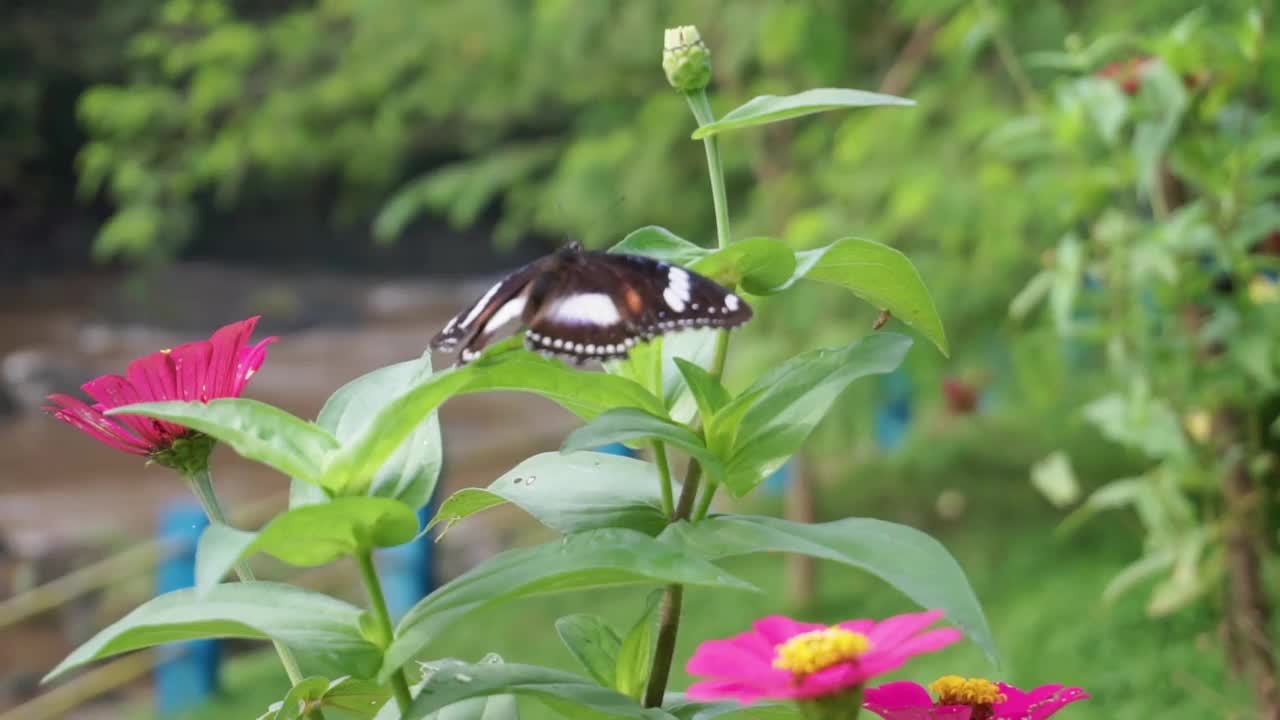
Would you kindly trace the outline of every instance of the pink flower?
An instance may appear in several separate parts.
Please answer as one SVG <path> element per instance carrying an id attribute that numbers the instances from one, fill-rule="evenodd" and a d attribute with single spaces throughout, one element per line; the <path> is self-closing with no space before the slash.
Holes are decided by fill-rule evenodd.
<path id="1" fill-rule="evenodd" d="M 804 623 L 780 616 L 765 617 L 754 624 L 754 630 L 731 638 L 708 641 L 699 646 L 687 666 L 688 673 L 712 678 L 693 683 L 687 695 L 698 700 L 734 699 L 745 705 L 763 699 L 809 699 L 839 694 L 864 684 L 869 678 L 897 669 L 914 655 L 936 651 L 960 640 L 963 635 L 955 628 L 925 629 L 943 616 L 943 611 L 935 611 L 898 615 L 879 622 L 870 619 L 850 620 L 834 626 Z"/>
<path id="2" fill-rule="evenodd" d="M 931 684 L 930 689 L 938 696 L 935 702 L 929 690 L 916 683 L 903 681 L 889 683 L 864 691 L 864 707 L 887 720 L 1045 720 L 1067 705 L 1091 697 L 1080 688 L 1051 683 L 1027 692 L 1001 682 L 993 682 L 979 678 L 964 678 L 957 676 L 944 676 Z"/>
<path id="3" fill-rule="evenodd" d="M 187 428 L 173 423 L 137 416 L 105 416 L 104 411 L 134 403 L 177 400 L 206 402 L 217 398 L 238 397 L 266 358 L 267 346 L 279 338 L 269 337 L 250 347 L 248 343 L 259 318 L 255 316 L 220 328 L 207 340 L 197 341 L 147 355 L 130 363 L 126 377 L 112 374 L 99 377 L 83 385 L 82 389 L 96 402 L 91 405 L 73 396 L 62 394 L 49 395 L 49 400 L 56 405 L 46 407 L 54 416 L 106 444 L 132 454 L 151 455 L 168 450 L 176 440 L 191 434 Z"/>

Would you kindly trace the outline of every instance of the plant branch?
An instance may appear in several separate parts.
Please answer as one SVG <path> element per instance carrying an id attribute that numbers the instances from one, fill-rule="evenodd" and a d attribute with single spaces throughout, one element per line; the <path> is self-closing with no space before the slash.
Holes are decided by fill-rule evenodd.
<path id="1" fill-rule="evenodd" d="M 665 694 L 673 659 L 682 609 L 683 588 L 679 583 L 666 586 L 660 617 L 658 633 L 655 645 L 654 657 L 644 698 L 644 707 L 659 707 Z M 701 465 L 693 461 L 688 471 L 672 521 L 676 522 L 688 518 L 696 497 L 701 475 Z"/>
<path id="2" fill-rule="evenodd" d="M 670 518 L 674 515 L 674 505 L 671 472 L 664 442 L 654 440 L 653 447 L 655 461 L 658 466 L 661 481 L 660 486 L 662 494 L 662 500 L 663 514 Z"/>
<path id="3" fill-rule="evenodd" d="M 385 642 L 389 643 L 394 634 L 389 612 L 379 577 L 376 570 L 371 551 L 367 550 L 356 555 L 357 563 L 370 600 L 370 604 L 380 634 Z M 403 669 L 397 668 L 391 676 L 390 681 L 401 715 L 407 713 L 412 703 L 412 696 Z"/>
<path id="4" fill-rule="evenodd" d="M 214 490 L 210 471 L 206 468 L 183 473 L 183 477 L 196 496 L 210 522 L 225 525 L 229 524 Z M 291 685 L 296 685 L 305 678 L 296 658 L 290 649 L 280 642 L 272 640 L 274 647 Z M 257 579 L 245 560 L 234 563 L 233 568 L 241 582 L 250 582 Z M 319 709 L 313 709 L 306 716 L 312 720 L 323 720 L 323 715 Z"/>

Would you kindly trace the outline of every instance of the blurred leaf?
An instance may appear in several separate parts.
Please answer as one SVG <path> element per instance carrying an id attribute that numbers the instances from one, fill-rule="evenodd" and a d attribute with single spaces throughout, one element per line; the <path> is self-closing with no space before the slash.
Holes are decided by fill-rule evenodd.
<path id="1" fill-rule="evenodd" d="M 200 537 L 196 559 L 196 585 L 202 595 L 210 590 L 240 561 L 257 552 L 264 552 L 292 566 L 311 567 L 322 565 L 375 548 L 396 546 L 411 541 L 419 532 L 419 523 L 414 509 L 397 500 L 375 497 L 341 497 L 328 503 L 298 507 L 276 516 L 258 533 L 241 531 L 221 524 L 210 525 Z"/>
<path id="2" fill-rule="evenodd" d="M 381 656 L 380 650 L 364 639 L 359 630 L 360 609 L 339 600 L 311 591 L 280 584 L 257 581 L 219 585 L 206 594 L 198 596 L 195 589 L 180 590 L 154 598 L 103 630 L 78 648 L 45 677 L 45 683 L 91 661 L 133 650 L 183 640 L 224 637 L 276 640 L 294 649 L 319 657 L 359 675 L 369 676 L 377 672 Z"/>
<path id="3" fill-rule="evenodd" d="M 734 242 L 726 247 L 713 251 L 694 262 L 689 268 L 715 281 L 726 288 L 733 289 L 740 285 L 749 293 L 763 295 L 776 292 L 787 285 L 796 267 L 796 255 L 787 244 L 773 238 L 757 237 Z"/>
<path id="4" fill-rule="evenodd" d="M 1054 507 L 1063 508 L 1075 503 L 1080 495 L 1080 489 L 1068 457 L 1063 451 L 1056 451 L 1031 467 L 1031 483 Z"/>
<path id="5" fill-rule="evenodd" d="M 698 556 L 687 554 L 634 530 L 612 528 L 569 534 L 561 540 L 538 546 L 506 551 L 441 587 L 411 609 L 399 625 L 385 657 L 384 674 L 399 668 L 429 644 L 442 630 L 453 625 L 475 610 L 507 603 L 526 596 L 594 588 L 646 584 L 679 584 L 754 591 L 754 587 L 733 577 Z"/>
<path id="6" fill-rule="evenodd" d="M 460 490 L 443 502 L 428 528 L 444 522 L 446 531 L 455 523 L 478 512 L 508 502 L 516 504 L 546 526 L 564 533 L 612 527 L 626 528 L 656 536 L 667 524 L 659 492 L 659 478 L 654 465 L 639 460 L 602 453 L 576 453 L 565 455 L 558 452 L 549 452 L 530 457 L 497 479 L 487 489 L 467 488 Z"/>
<path id="7" fill-rule="evenodd" d="M 900 365 L 912 343 L 908 337 L 883 332 L 843 348 L 812 351 L 795 356 L 762 376 L 749 388 L 731 401 L 717 414 L 708 444 L 719 455 L 729 457 L 726 485 L 737 496 L 744 495 L 782 466 L 797 451 L 847 387 L 855 381 L 868 375 L 892 372 Z"/>
<path id="8" fill-rule="evenodd" d="M 333 434 L 341 444 L 350 441 L 393 399 L 428 378 L 432 372 L 429 352 L 419 359 L 382 367 L 347 383 L 329 397 L 317 417 L 316 424 Z M 437 413 L 433 412 L 418 426 L 407 440 L 376 473 L 369 489 L 369 494 L 396 499 L 416 509 L 426 505 L 434 492 L 442 465 L 442 444 Z M 294 507 L 328 500 L 327 496 L 311 485 L 296 482 L 291 486 L 290 505 Z"/>
<path id="9" fill-rule="evenodd" d="M 710 254 L 712 251 L 681 238 L 665 228 L 657 226 L 647 226 L 631 232 L 622 241 L 610 248 L 609 252 L 644 256 L 685 267 L 690 267 L 699 260 Z"/>
<path id="10" fill-rule="evenodd" d="M 945 331 L 932 299 L 920 275 L 908 258 L 897 250 L 882 244 L 855 238 L 843 238 L 825 247 L 796 253 L 797 267 L 795 276 L 788 285 L 804 278 L 841 286 L 879 309 L 887 309 L 898 319 L 919 332 L 946 356 L 949 352 Z"/>
<path id="11" fill-rule="evenodd" d="M 579 614 L 559 618 L 555 625 L 559 637 L 573 656 L 595 681 L 605 687 L 615 687 L 617 661 L 622 642 L 615 631 L 601 618 L 594 615 Z"/>
<path id="12" fill-rule="evenodd" d="M 802 720 L 803 716 L 793 705 L 772 705 L 760 703 L 745 707 L 734 701 L 704 702 L 690 700 L 682 693 L 668 693 L 662 707 L 679 720 Z"/>
<path id="13" fill-rule="evenodd" d="M 838 88 L 818 88 L 787 96 L 762 95 L 757 97 L 726 114 L 717 121 L 702 126 L 693 133 L 692 138 L 696 140 L 726 131 L 783 121 L 797 117 L 832 110 L 885 105 L 908 106 L 915 105 L 914 101 L 889 95 L 858 90 Z"/>
<path id="14" fill-rule="evenodd" d="M 294 685 L 281 701 L 272 704 L 267 713 L 260 716 L 257 720 L 299 720 L 310 710 L 317 706 L 329 686 L 329 682 L 326 678 L 318 676 L 311 676 Z"/>
<path id="15" fill-rule="evenodd" d="M 569 435 L 562 445 L 561 452 L 568 453 L 600 447 L 614 443 L 641 440 L 657 440 L 682 450 L 698 460 L 704 471 L 717 482 L 723 481 L 725 474 L 724 465 L 719 456 L 708 448 L 700 436 L 683 425 L 657 417 L 636 408 L 619 408 L 603 413 Z"/>
<path id="16" fill-rule="evenodd" d="M 1140 391 L 1127 397 L 1118 393 L 1111 393 L 1088 404 L 1084 409 L 1084 416 L 1102 431 L 1105 436 L 1119 444 L 1139 450 L 1156 459 L 1184 457 L 1188 450 L 1179 420 L 1165 402 L 1148 396 Z"/>
<path id="17" fill-rule="evenodd" d="M 941 543 L 921 531 L 902 525 L 867 518 L 851 518 L 827 523 L 811 524 L 758 516 L 720 515 L 693 524 L 682 522 L 672 525 L 659 539 L 690 553 L 713 559 L 762 552 L 785 552 L 813 556 L 860 568 L 875 575 L 924 608 L 945 610 L 947 620 L 957 625 L 979 646 L 993 663 L 998 663 L 997 651 L 983 611 L 961 567 Z"/>
<path id="18" fill-rule="evenodd" d="M 203 433 L 229 445 L 239 454 L 247 459 L 265 464 L 284 473 L 324 487 L 320 471 L 324 459 L 338 446 L 337 441 L 322 429 L 271 405 L 244 398 L 223 398 L 207 402 L 159 402 L 134 404 L 107 411 L 108 415 L 139 415 L 170 421 Z"/>
<path id="19" fill-rule="evenodd" d="M 617 655 L 615 689 L 639 702 L 644 694 L 647 683 L 654 650 L 655 632 L 658 614 L 664 594 L 661 589 L 651 592 L 642 614 L 623 639 Z"/>
<path id="20" fill-rule="evenodd" d="M 642 708 L 630 698 L 564 671 L 527 665 L 490 663 L 486 664 L 470 664 L 453 661 L 440 661 L 429 666 L 429 674 L 411 708 L 405 715 L 406 720 L 417 720 L 452 704 L 468 699 L 486 697 L 497 694 L 510 694 L 533 698 L 568 717 L 589 719 L 596 718 L 634 718 L 644 720 L 669 720 L 671 716 L 660 710 Z"/>
<path id="21" fill-rule="evenodd" d="M 678 357 L 675 362 L 688 388 L 698 407 L 700 416 L 708 434 L 712 433 L 711 427 L 716 413 L 730 402 L 731 396 L 721 383 L 701 366 Z"/>

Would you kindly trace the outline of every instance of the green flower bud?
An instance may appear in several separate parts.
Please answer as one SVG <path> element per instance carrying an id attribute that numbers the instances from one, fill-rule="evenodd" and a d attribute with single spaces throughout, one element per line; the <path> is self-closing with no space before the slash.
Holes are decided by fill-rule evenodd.
<path id="1" fill-rule="evenodd" d="M 669 82 L 677 91 L 688 93 L 704 89 L 710 81 L 711 68 L 710 61 L 710 51 L 702 40 L 695 26 L 682 26 L 666 29 L 665 33 L 662 66 Z"/>

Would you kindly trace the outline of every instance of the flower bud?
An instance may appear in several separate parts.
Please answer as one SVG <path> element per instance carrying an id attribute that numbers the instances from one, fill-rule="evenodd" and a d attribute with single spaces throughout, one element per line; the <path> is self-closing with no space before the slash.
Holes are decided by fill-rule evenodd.
<path id="1" fill-rule="evenodd" d="M 666 29 L 665 33 L 662 66 L 669 82 L 677 91 L 688 93 L 704 89 L 710 81 L 710 51 L 702 40 L 698 31 L 693 25 Z"/>

